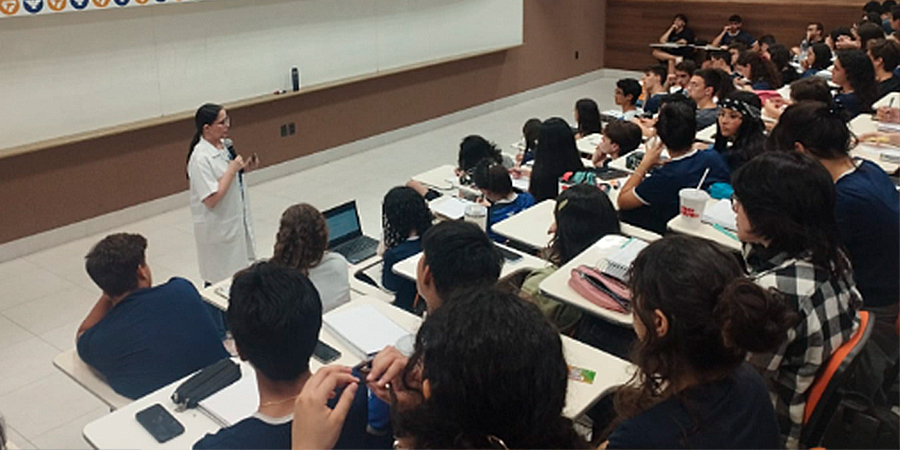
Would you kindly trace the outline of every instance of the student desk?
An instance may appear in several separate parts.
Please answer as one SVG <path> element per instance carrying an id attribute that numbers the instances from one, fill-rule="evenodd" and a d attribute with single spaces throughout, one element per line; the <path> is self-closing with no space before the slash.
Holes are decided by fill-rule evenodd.
<path id="1" fill-rule="evenodd" d="M 542 268 L 548 263 L 536 257 L 502 245 L 498 244 L 497 245 L 507 250 L 520 255 L 522 259 L 515 262 L 504 261 L 500 276 L 501 279 L 505 278 L 518 272 L 524 270 L 534 270 Z M 417 266 L 423 254 L 420 252 L 396 263 L 393 268 L 393 272 L 406 278 L 415 281 L 417 272 Z"/>
<path id="2" fill-rule="evenodd" d="M 538 250 L 547 247 L 552 236 L 546 232 L 554 221 L 555 200 L 547 199 L 513 216 L 493 225 L 492 231 L 500 235 Z M 649 242 L 662 238 L 657 234 L 622 222 L 621 227 L 622 233 L 628 236 L 636 237 Z"/>
<path id="3" fill-rule="evenodd" d="M 174 404 L 170 399 L 171 394 L 188 376 L 123 407 L 108 415 L 89 423 L 83 430 L 83 436 L 94 448 L 103 449 L 138 448 L 142 449 L 157 448 L 188 449 L 207 433 L 213 433 L 220 428 L 218 423 L 197 408 L 176 413 Z M 134 414 L 156 403 L 160 403 L 185 427 L 185 433 L 163 444 L 157 443 L 152 437 L 134 418 Z M 415 332 L 419 324 L 419 318 L 386 303 L 379 298 L 360 296 L 337 308 L 345 308 L 363 304 L 370 304 L 410 332 Z M 341 357 L 333 363 L 352 367 L 361 361 L 323 327 L 318 338 L 341 352 Z M 310 358 L 310 368 L 313 372 L 322 366 L 318 361 Z"/>
<path id="4" fill-rule="evenodd" d="M 469 196 L 479 196 L 480 192 L 472 188 L 460 185 L 458 177 L 455 173 L 456 166 L 450 165 L 443 165 L 433 169 L 414 175 L 412 179 L 443 194 L 451 194 L 457 189 Z"/>
<path id="5" fill-rule="evenodd" d="M 732 251 L 738 252 L 742 252 L 742 245 L 739 240 L 728 235 L 709 224 L 704 222 L 695 227 L 688 225 L 686 220 L 679 214 L 668 222 L 667 226 L 669 230 L 678 233 L 703 238 L 717 243 Z M 736 232 L 729 231 L 729 233 L 736 235 Z"/>
<path id="6" fill-rule="evenodd" d="M 216 432 L 220 427 L 218 423 L 197 408 L 178 412 L 170 399 L 171 394 L 185 379 L 181 379 L 131 403 L 106 416 L 89 423 L 83 430 L 83 436 L 94 448 L 103 449 L 133 448 L 148 449 L 182 449 L 191 448 L 195 442 L 206 434 Z M 564 413 L 567 417 L 574 418 L 588 410 L 601 397 L 630 379 L 630 363 L 562 335 L 564 356 L 570 365 L 595 371 L 597 375 L 592 384 L 570 381 Z M 162 404 L 184 427 L 186 432 L 163 444 L 157 443 L 135 419 L 134 414 L 156 403 Z M 373 306 L 410 332 L 416 332 L 421 322 L 420 318 L 375 298 L 359 297 L 337 309 L 366 304 Z M 349 366 L 357 364 L 360 360 L 336 342 L 323 326 L 319 338 L 342 352 L 342 356 L 334 364 Z M 309 365 L 312 371 L 318 370 L 322 365 L 312 358 Z M 249 364 L 242 362 L 242 370 L 249 370 Z"/>
<path id="7" fill-rule="evenodd" d="M 129 404 L 132 400 L 117 393 L 113 390 L 102 376 L 80 359 L 76 349 L 74 348 L 57 355 L 53 360 L 53 365 L 73 380 L 108 406 L 111 411 L 119 409 Z"/>
<path id="8" fill-rule="evenodd" d="M 617 324 L 630 327 L 632 323 L 632 314 L 617 312 L 600 307 L 584 298 L 568 285 L 572 269 L 581 265 L 596 266 L 609 256 L 616 252 L 629 238 L 617 235 L 607 235 L 557 270 L 540 283 L 539 290 L 545 295 L 574 306 L 604 320 Z"/>

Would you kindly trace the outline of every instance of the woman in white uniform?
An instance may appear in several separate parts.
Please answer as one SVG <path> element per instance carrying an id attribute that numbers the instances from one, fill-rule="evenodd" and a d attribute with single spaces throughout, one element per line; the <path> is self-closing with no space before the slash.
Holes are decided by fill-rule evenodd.
<path id="1" fill-rule="evenodd" d="M 196 131 L 190 146 L 187 169 L 190 185 L 190 202 L 201 277 L 205 283 L 210 284 L 231 278 L 234 273 L 246 267 L 255 260 L 254 240 L 246 186 L 243 177 L 243 172 L 251 170 L 258 166 L 257 154 L 246 160 L 242 156 L 231 153 L 223 141 L 228 135 L 230 120 L 225 109 L 221 105 L 205 104 L 195 114 Z"/>

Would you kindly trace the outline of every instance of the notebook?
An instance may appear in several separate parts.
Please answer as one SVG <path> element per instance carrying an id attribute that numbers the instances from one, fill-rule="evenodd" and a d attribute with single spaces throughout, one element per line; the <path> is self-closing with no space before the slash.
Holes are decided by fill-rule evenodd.
<path id="1" fill-rule="evenodd" d="M 706 223 L 717 225 L 719 225 L 729 230 L 735 231 L 737 230 L 736 221 L 736 216 L 732 208 L 731 202 L 726 199 L 722 199 L 713 202 L 709 202 L 704 210 L 701 220 Z"/>
<path id="2" fill-rule="evenodd" d="M 326 313 L 323 317 L 323 322 L 329 331 L 344 345 L 359 358 L 364 358 L 377 353 L 389 345 L 394 346 L 403 338 L 412 334 L 371 305 L 359 305 L 339 309 Z"/>
<path id="3" fill-rule="evenodd" d="M 602 268 L 602 273 L 613 277 L 623 282 L 627 282 L 627 274 L 634 260 L 640 252 L 650 244 L 637 238 L 631 238 L 619 247 L 620 248 L 606 258 L 606 267 Z"/>
<path id="4" fill-rule="evenodd" d="M 223 426 L 230 426 L 254 414 L 258 406 L 258 390 L 255 371 L 246 363 L 240 363 L 242 377 L 237 381 L 198 403 L 198 409 Z"/>
<path id="5" fill-rule="evenodd" d="M 448 195 L 444 195 L 429 202 L 429 207 L 434 213 L 452 220 L 457 220 L 464 217 L 467 206 L 476 204 L 473 202 Z"/>

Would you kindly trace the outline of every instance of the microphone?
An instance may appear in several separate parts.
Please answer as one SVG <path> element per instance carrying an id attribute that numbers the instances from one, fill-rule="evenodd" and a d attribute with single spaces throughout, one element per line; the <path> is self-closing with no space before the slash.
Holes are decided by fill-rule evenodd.
<path id="1" fill-rule="evenodd" d="M 224 138 L 222 142 L 224 147 L 228 152 L 230 156 L 231 160 L 236 159 L 237 154 L 235 148 L 234 148 L 232 139 L 228 138 Z M 244 169 L 240 169 L 239 173 L 242 174 L 244 173 Z"/>

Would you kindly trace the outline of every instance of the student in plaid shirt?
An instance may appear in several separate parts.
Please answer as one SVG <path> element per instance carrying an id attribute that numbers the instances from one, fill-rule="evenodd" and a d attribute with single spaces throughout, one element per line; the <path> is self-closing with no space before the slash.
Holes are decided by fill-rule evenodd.
<path id="1" fill-rule="evenodd" d="M 851 337 L 858 326 L 857 310 L 863 302 L 853 280 L 851 266 L 839 245 L 835 216 L 835 192 L 831 176 L 815 159 L 798 152 L 785 153 L 765 153 L 745 164 L 733 177 L 734 192 L 733 207 L 737 215 L 738 236 L 745 245 L 745 257 L 752 279 L 761 286 L 778 292 L 798 315 L 796 326 L 789 331 L 787 340 L 772 354 L 753 354 L 748 359 L 767 379 L 778 419 L 784 445 L 788 448 L 798 448 L 804 410 L 809 390 L 820 368 L 837 348 Z"/>

